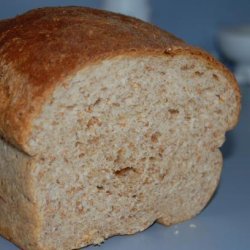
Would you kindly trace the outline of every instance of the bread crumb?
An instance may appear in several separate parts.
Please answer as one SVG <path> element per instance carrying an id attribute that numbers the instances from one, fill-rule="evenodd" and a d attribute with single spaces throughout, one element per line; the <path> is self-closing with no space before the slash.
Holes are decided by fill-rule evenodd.
<path id="1" fill-rule="evenodd" d="M 198 227 L 194 224 L 190 224 L 189 227 L 191 228 L 195 228 Z"/>
<path id="2" fill-rule="evenodd" d="M 179 234 L 179 230 L 175 230 L 174 233 L 174 235 L 178 235 Z"/>

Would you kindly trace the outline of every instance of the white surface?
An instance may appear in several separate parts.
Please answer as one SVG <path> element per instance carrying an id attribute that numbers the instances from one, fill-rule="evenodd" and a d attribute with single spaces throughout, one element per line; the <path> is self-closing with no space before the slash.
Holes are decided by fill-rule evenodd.
<path id="1" fill-rule="evenodd" d="M 91 246 L 83 250 L 250 250 L 250 114 L 250 86 L 242 86 L 243 101 L 243 105 L 240 122 L 236 129 L 229 133 L 227 140 L 222 150 L 225 158 L 221 182 L 218 190 L 214 197 L 203 212 L 193 219 L 184 223 L 167 228 L 159 224 L 155 224 L 145 231 L 131 236 L 118 236 L 107 240 L 100 247 L 96 246 Z M 18 248 L 4 239 L 0 238 L 0 250 L 17 250 Z"/>

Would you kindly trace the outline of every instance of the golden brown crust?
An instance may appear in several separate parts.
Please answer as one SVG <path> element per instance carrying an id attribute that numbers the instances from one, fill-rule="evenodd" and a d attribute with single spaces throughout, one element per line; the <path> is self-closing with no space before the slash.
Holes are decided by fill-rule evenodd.
<path id="1" fill-rule="evenodd" d="M 34 117 L 38 115 L 44 102 L 56 86 L 64 81 L 72 74 L 84 66 L 99 60 L 119 55 L 158 54 L 190 53 L 199 55 L 224 71 L 229 80 L 233 84 L 238 97 L 239 93 L 236 81 L 231 74 L 210 56 L 202 51 L 191 47 L 172 35 L 152 25 L 133 18 L 104 11 L 80 7 L 64 7 L 60 8 L 46 8 L 34 10 L 12 19 L 0 22 L 0 135 L 17 147 L 29 153 L 26 144 L 31 128 L 31 123 Z"/>

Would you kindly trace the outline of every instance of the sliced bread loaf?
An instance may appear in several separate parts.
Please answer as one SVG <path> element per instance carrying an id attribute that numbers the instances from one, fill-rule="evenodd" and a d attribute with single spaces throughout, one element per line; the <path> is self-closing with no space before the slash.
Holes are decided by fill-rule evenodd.
<path id="1" fill-rule="evenodd" d="M 35 9 L 15 18 L 0 22 L 0 136 L 0 234 L 27 250 L 66 250 L 78 248 L 91 244 L 98 244 L 112 235 L 132 234 L 143 230 L 156 221 L 169 225 L 189 219 L 199 213 L 209 201 L 219 181 L 223 159 L 218 148 L 223 144 L 225 132 L 236 125 L 240 108 L 240 94 L 235 78 L 225 67 L 205 52 L 186 44 L 172 35 L 154 26 L 133 18 L 103 11 L 77 7 Z"/>

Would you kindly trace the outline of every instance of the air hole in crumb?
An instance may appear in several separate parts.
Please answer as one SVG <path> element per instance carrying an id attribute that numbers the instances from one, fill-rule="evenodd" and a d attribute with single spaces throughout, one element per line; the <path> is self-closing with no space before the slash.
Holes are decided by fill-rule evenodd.
<path id="1" fill-rule="evenodd" d="M 212 75 L 215 80 L 219 80 L 219 78 L 217 74 L 214 74 Z"/>
<path id="2" fill-rule="evenodd" d="M 178 114 L 179 112 L 179 110 L 175 109 L 168 109 L 168 112 L 171 114 Z"/>
<path id="3" fill-rule="evenodd" d="M 44 156 L 43 158 L 42 156 L 40 159 L 41 162 L 44 162 L 45 160 Z"/>
<path id="4" fill-rule="evenodd" d="M 95 187 L 99 190 L 103 190 L 105 188 L 103 186 L 99 185 L 98 185 Z"/>
<path id="5" fill-rule="evenodd" d="M 217 94 L 216 96 L 219 100 L 220 102 L 224 103 L 224 99 L 220 96 L 222 95 Z"/>
<path id="6" fill-rule="evenodd" d="M 184 70 L 189 70 L 194 68 L 195 67 L 192 63 L 191 65 L 186 64 L 180 67 L 182 68 L 179 69 Z"/>
<path id="7" fill-rule="evenodd" d="M 95 106 L 101 102 L 101 98 L 99 98 L 91 105 Z"/>
<path id="8" fill-rule="evenodd" d="M 197 76 L 201 76 L 205 73 L 204 72 L 196 71 L 193 73 Z"/>
<path id="9" fill-rule="evenodd" d="M 150 156 L 152 157 L 149 157 L 150 162 L 151 161 L 156 160 L 156 157 Z"/>
<path id="10" fill-rule="evenodd" d="M 81 158 L 85 156 L 85 153 L 80 153 L 78 157 Z"/>
<path id="11" fill-rule="evenodd" d="M 125 168 L 114 171 L 114 174 L 117 176 L 125 176 L 129 174 L 131 172 L 136 172 L 136 170 L 132 167 L 125 167 Z"/>

